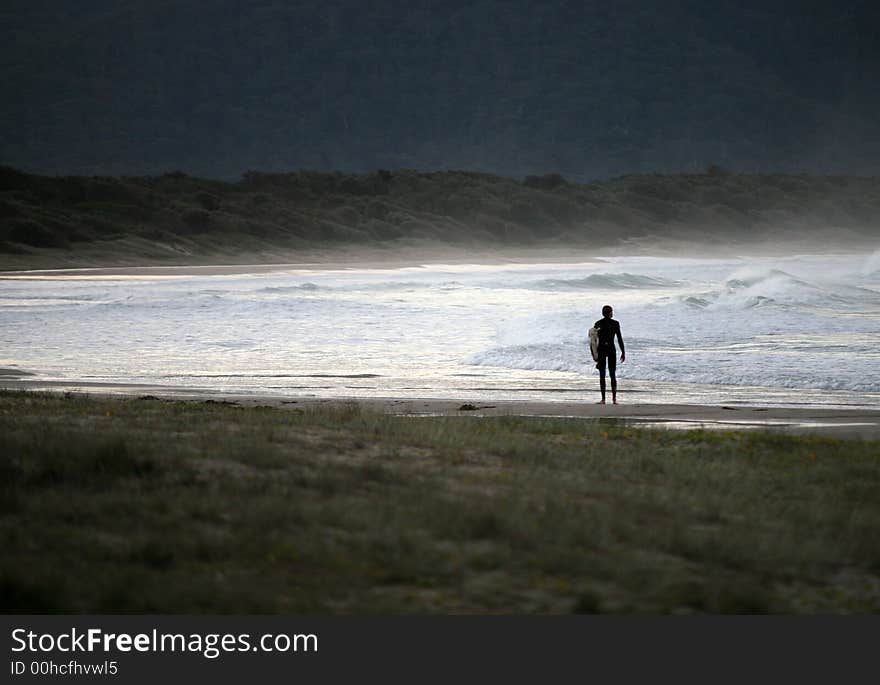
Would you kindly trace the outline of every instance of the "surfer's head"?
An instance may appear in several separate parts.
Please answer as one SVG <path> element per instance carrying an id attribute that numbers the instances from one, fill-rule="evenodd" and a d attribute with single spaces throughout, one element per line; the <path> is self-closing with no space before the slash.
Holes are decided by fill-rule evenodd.
<path id="1" fill-rule="evenodd" d="M 602 313 L 603 317 L 607 318 L 611 318 L 613 311 L 612 307 L 609 305 L 605 305 L 602 309 Z"/>

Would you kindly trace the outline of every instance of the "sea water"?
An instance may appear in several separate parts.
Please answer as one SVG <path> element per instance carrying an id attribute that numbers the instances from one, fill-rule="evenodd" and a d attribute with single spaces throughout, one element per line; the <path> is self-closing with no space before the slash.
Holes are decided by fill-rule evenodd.
<path id="1" fill-rule="evenodd" d="M 0 365 L 34 373 L 36 379 L 76 386 L 80 383 L 145 384 L 229 393 L 324 397 L 374 397 L 596 401 L 598 374 L 589 355 L 587 332 L 606 304 L 612 305 L 626 344 L 627 362 L 617 365 L 622 402 L 698 402 L 714 404 L 880 406 L 880 253 L 708 259 L 626 256 L 570 264 L 436 264 L 389 269 L 295 269 L 227 275 L 100 277 L 87 270 L 52 278 L 0 281 Z"/>

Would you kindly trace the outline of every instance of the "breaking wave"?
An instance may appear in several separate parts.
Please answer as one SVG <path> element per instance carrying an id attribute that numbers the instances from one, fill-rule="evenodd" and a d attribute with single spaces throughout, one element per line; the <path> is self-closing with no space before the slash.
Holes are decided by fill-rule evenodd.
<path id="1" fill-rule="evenodd" d="M 870 289 L 851 284 L 810 282 L 780 270 L 773 269 L 761 272 L 740 272 L 727 279 L 721 289 L 699 293 L 679 296 L 678 301 L 693 309 L 734 309 L 743 310 L 774 305 L 785 307 L 809 307 L 862 306 L 866 304 L 880 303 L 880 293 Z"/>
<path id="2" fill-rule="evenodd" d="M 733 386 L 751 386 L 880 392 L 880 374 L 873 372 L 879 362 L 876 347 L 880 314 L 880 294 L 856 279 L 803 277 L 778 269 L 740 268 L 714 283 L 671 281 L 676 289 L 691 290 L 677 294 L 670 289 L 661 295 L 637 296 L 629 306 L 616 307 L 630 360 L 618 370 L 621 376 L 639 380 Z M 586 331 L 594 318 L 579 310 L 515 318 L 499 327 L 494 345 L 468 357 L 468 364 L 515 369 L 596 374 L 587 347 Z M 653 277 L 631 280 L 631 274 L 622 274 L 632 283 L 657 282 Z M 590 282 L 610 283 L 605 273 Z"/>
<path id="3" fill-rule="evenodd" d="M 602 274 L 592 274 L 582 278 L 572 279 L 546 279 L 535 282 L 532 287 L 551 290 L 560 289 L 643 289 L 681 287 L 681 282 L 659 277 L 627 273 L 604 273 Z"/>
<path id="4" fill-rule="evenodd" d="M 272 286 L 260 289 L 260 292 L 277 293 L 312 291 L 317 291 L 322 289 L 321 286 L 311 282 L 305 282 L 301 284 L 285 286 Z"/>

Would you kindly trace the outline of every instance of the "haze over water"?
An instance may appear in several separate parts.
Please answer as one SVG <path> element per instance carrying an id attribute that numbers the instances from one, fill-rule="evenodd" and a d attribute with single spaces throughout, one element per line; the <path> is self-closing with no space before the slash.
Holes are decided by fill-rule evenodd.
<path id="1" fill-rule="evenodd" d="M 587 347 L 587 332 L 605 303 L 613 305 L 622 328 L 628 360 L 618 367 L 623 402 L 697 402 L 715 404 L 880 406 L 880 253 L 766 258 L 688 259 L 633 256 L 579 264 L 434 265 L 391 269 L 295 270 L 239 275 L 101 278 L 82 270 L 76 277 L 0 281 L 0 366 L 17 368 L 76 388 L 79 382 L 136 383 L 234 393 L 270 395 L 596 401 L 598 382 Z"/>

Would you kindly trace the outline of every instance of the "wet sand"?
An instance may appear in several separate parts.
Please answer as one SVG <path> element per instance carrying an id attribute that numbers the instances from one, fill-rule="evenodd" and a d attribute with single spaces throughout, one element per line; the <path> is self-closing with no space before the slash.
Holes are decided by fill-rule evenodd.
<path id="1" fill-rule="evenodd" d="M 555 417 L 620 423 L 638 427 L 676 429 L 759 430 L 854 439 L 880 439 L 880 410 L 860 408 L 796 407 L 755 407 L 739 405 L 650 404 L 644 403 L 599 404 L 575 401 L 481 400 L 475 397 L 440 399 L 360 398 L 343 397 L 325 398 L 286 396 L 266 394 L 256 395 L 227 394 L 203 389 L 149 385 L 56 381 L 40 381 L 16 369 L 0 369 L 0 389 L 81 393 L 102 397 L 139 398 L 236 403 L 245 406 L 268 406 L 286 409 L 300 409 L 343 402 L 353 402 L 370 411 L 417 417 L 430 416 L 520 416 Z"/>

